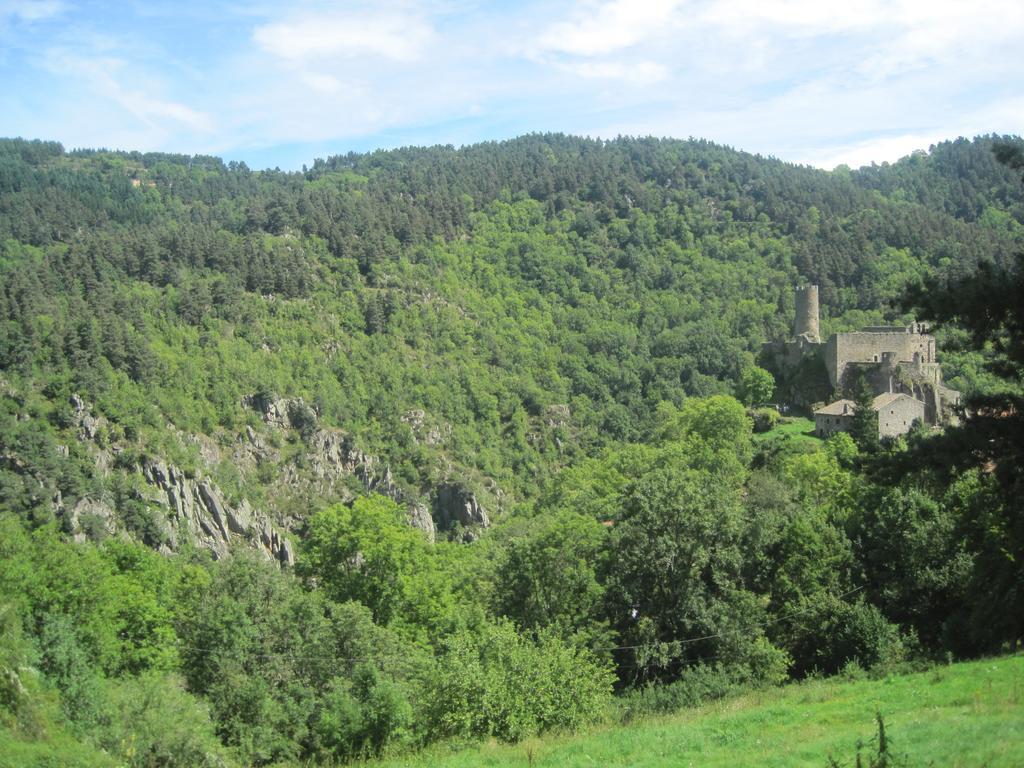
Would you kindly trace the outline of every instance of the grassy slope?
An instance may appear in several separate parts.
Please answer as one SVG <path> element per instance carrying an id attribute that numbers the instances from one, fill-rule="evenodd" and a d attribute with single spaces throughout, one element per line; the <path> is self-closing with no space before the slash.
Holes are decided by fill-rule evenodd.
<path id="1" fill-rule="evenodd" d="M 759 444 L 780 443 L 788 439 L 812 445 L 820 445 L 821 440 L 814 435 L 815 424 L 812 419 L 801 417 L 790 417 L 783 420 L 770 431 L 754 435 L 754 441 Z"/>
<path id="2" fill-rule="evenodd" d="M 0 724 L 0 768 L 85 768 L 114 768 L 120 764 L 115 759 L 92 747 L 75 741 L 69 734 L 57 728 L 52 728 L 33 737 L 15 734 Z"/>
<path id="3" fill-rule="evenodd" d="M 937 668 L 928 672 L 874 681 L 815 681 L 757 693 L 664 718 L 618 727 L 605 727 L 583 735 L 533 740 L 516 746 L 489 744 L 452 754 L 435 751 L 377 764 L 392 767 L 444 766 L 450 768 L 469 766 L 699 766 L 703 768 L 749 766 L 826 766 L 830 754 L 843 765 L 853 765 L 858 740 L 869 741 L 875 734 L 875 711 L 882 712 L 893 749 L 912 766 L 972 767 L 1024 766 L 1024 655 Z"/>

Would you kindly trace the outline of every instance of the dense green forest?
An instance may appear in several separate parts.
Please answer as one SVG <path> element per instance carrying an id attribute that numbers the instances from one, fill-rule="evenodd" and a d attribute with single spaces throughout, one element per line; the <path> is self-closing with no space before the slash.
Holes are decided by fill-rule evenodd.
<path id="1" fill-rule="evenodd" d="M 1024 183 L 1013 166 L 1021 140 L 997 136 L 943 143 L 890 165 L 822 172 L 704 142 L 534 135 L 500 143 L 353 154 L 318 160 L 300 173 L 258 172 L 211 157 L 75 150 L 40 141 L 0 140 L 0 749 L 19 765 L 205 765 L 330 764 L 445 740 L 516 739 L 607 718 L 663 711 L 790 678 L 1000 652 L 1024 640 L 1021 383 L 1024 354 Z M 885 445 L 841 434 L 825 442 L 773 427 L 772 381 L 758 365 L 762 344 L 790 333 L 795 284 L 820 285 L 824 333 L 882 321 L 937 320 L 946 381 L 970 396 L 962 426 Z"/>

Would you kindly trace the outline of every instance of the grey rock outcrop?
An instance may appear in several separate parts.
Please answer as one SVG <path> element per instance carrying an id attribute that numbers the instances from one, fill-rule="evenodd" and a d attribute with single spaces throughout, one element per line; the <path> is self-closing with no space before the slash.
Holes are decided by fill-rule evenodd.
<path id="1" fill-rule="evenodd" d="M 426 411 L 420 409 L 412 409 L 405 412 L 401 417 L 401 421 L 409 426 L 412 433 L 412 439 L 415 444 L 423 444 L 431 446 L 438 446 L 448 441 L 452 435 L 452 426 L 446 423 L 439 425 L 430 424 Z"/>
<path id="2" fill-rule="evenodd" d="M 84 441 L 94 441 L 105 421 L 92 415 L 84 400 L 76 393 L 71 395 L 69 403 L 72 409 L 72 421 L 78 429 L 79 438 Z"/>
<path id="3" fill-rule="evenodd" d="M 436 528 L 432 515 L 426 505 L 417 503 L 409 506 L 409 523 L 410 525 L 423 531 L 431 543 L 435 542 Z"/>
<path id="4" fill-rule="evenodd" d="M 490 523 L 489 516 L 472 491 L 457 483 L 446 483 L 437 488 L 435 496 L 435 515 L 442 528 L 449 528 L 456 523 L 466 528 L 475 527 L 488 527 Z"/>
<path id="5" fill-rule="evenodd" d="M 285 398 L 268 395 L 254 394 L 243 397 L 243 405 L 260 413 L 266 425 L 282 429 L 292 428 L 301 430 L 307 449 L 299 462 L 294 462 L 285 470 L 283 480 L 286 485 L 298 487 L 311 482 L 319 495 L 346 495 L 344 489 L 349 478 L 355 478 L 368 491 L 383 494 L 401 503 L 405 501 L 403 493 L 395 483 L 389 465 L 358 449 L 350 437 L 343 432 L 318 427 L 316 412 L 301 398 Z M 236 453 L 239 459 L 259 462 L 276 454 L 250 426 L 246 431 L 246 440 L 240 440 Z"/>
<path id="6" fill-rule="evenodd" d="M 337 480 L 347 475 L 356 477 L 368 491 L 379 493 L 400 502 L 404 501 L 403 494 L 395 483 L 389 466 L 381 462 L 375 457 L 356 448 L 350 438 L 342 433 L 318 429 L 310 441 L 309 463 L 314 475 L 325 480 Z"/>
<path id="7" fill-rule="evenodd" d="M 117 533 L 117 526 L 116 513 L 110 505 L 101 500 L 89 498 L 83 498 L 78 500 L 70 510 L 63 510 L 63 504 L 55 500 L 59 515 L 63 515 L 65 528 L 72 533 L 74 540 L 80 543 L 88 539 L 87 529 L 92 529 L 93 535 L 97 532 L 93 526 L 99 527 L 105 535 L 113 535 Z"/>
<path id="8" fill-rule="evenodd" d="M 255 510 L 245 501 L 235 505 L 228 504 L 217 486 L 206 480 L 189 478 L 181 470 L 157 460 L 148 460 L 143 463 L 142 472 L 146 480 L 159 494 L 154 500 L 168 510 L 168 516 L 173 524 L 188 534 L 188 538 L 197 546 L 207 549 L 218 559 L 226 557 L 235 542 L 258 549 L 284 565 L 294 565 L 294 553 L 288 540 L 278 532 L 266 517 Z"/>
<path id="9" fill-rule="evenodd" d="M 238 435 L 232 447 L 230 458 L 231 462 L 243 473 L 253 471 L 265 464 L 276 465 L 280 460 L 280 451 L 269 443 L 266 438 L 250 426 L 246 426 L 244 432 Z"/>
<path id="10" fill-rule="evenodd" d="M 356 448 L 349 436 L 337 431 L 318 429 L 311 435 L 304 461 L 305 481 L 313 483 L 319 493 L 325 496 L 335 495 L 348 499 L 353 495 L 347 490 L 346 484 L 349 478 L 355 478 L 366 491 L 383 495 L 406 507 L 410 525 L 424 531 L 430 540 L 434 540 L 436 528 L 429 507 L 409 497 L 395 482 L 390 467 L 375 457 Z M 304 481 L 297 468 L 293 466 L 289 472 L 290 484 L 297 485 Z"/>
<path id="11" fill-rule="evenodd" d="M 77 438 L 86 445 L 100 473 L 105 476 L 115 472 L 131 475 L 138 472 L 144 482 L 133 493 L 136 500 L 143 502 L 153 513 L 151 524 L 156 527 L 152 544 L 165 554 L 171 554 L 186 542 L 210 552 L 217 559 L 225 558 L 235 548 L 254 549 L 284 565 L 294 565 L 295 555 L 291 542 L 264 511 L 253 508 L 248 501 L 230 502 L 215 483 L 201 475 L 192 477 L 173 465 L 152 457 L 138 462 L 114 461 L 126 451 L 124 444 L 105 445 L 107 420 L 93 414 L 89 405 L 79 394 L 69 397 L 70 413 L 69 426 L 75 429 Z M 68 504 L 52 482 L 48 485 L 39 479 L 39 495 L 48 497 L 66 532 L 78 541 L 105 535 L 130 535 L 114 504 L 103 493 L 98 497 L 85 497 Z M 217 442 L 208 436 L 183 433 L 167 425 L 183 445 L 195 449 L 203 467 L 213 467 L 222 460 Z M 280 455 L 250 428 L 244 438 L 239 438 L 240 452 L 253 466 L 265 460 L 277 460 Z M 278 399 L 264 405 L 268 420 L 280 420 L 283 412 L 292 409 L 290 418 L 309 423 L 312 411 L 299 400 Z M 0 455 L 0 462 L 34 478 L 29 467 L 16 456 Z M 57 452 L 64 457 L 71 455 L 68 446 L 60 445 Z"/>
<path id="12" fill-rule="evenodd" d="M 324 499 L 352 500 L 357 492 L 352 486 L 357 485 L 364 491 L 381 494 L 405 506 L 410 525 L 422 530 L 433 540 L 438 527 L 448 529 L 457 524 L 468 530 L 490 526 L 489 515 L 474 493 L 455 481 L 443 484 L 433 493 L 433 503 L 428 506 L 397 483 L 388 464 L 358 448 L 351 437 L 342 431 L 318 426 L 316 412 L 300 398 L 286 398 L 265 394 L 253 394 L 243 398 L 243 405 L 260 413 L 265 424 L 276 429 L 297 429 L 301 434 L 307 450 L 282 467 L 279 479 L 281 485 L 302 495 L 310 492 Z M 401 420 L 410 427 L 414 442 L 435 446 L 442 444 L 451 437 L 452 429 L 448 424 L 436 425 L 423 409 L 412 409 L 402 415 Z M 252 467 L 277 458 L 280 453 L 266 445 L 267 441 L 250 427 L 237 441 L 234 453 L 236 463 Z M 555 418 L 568 418 L 568 406 L 563 406 L 555 414 Z"/>
<path id="13" fill-rule="evenodd" d="M 569 405 L 565 404 L 555 404 L 547 407 L 546 412 L 546 423 L 549 428 L 559 428 L 567 425 L 571 417 L 571 410 Z"/>
<path id="14" fill-rule="evenodd" d="M 242 405 L 260 413 L 265 423 L 278 428 L 285 429 L 292 427 L 302 428 L 315 422 L 316 412 L 301 398 L 285 398 L 267 394 L 257 393 L 243 397 Z"/>
<path id="15" fill-rule="evenodd" d="M 489 527 L 490 523 L 489 515 L 473 493 L 458 483 L 447 483 L 440 486 L 434 494 L 434 503 L 428 507 L 404 491 L 395 481 L 389 465 L 355 447 L 350 437 L 338 431 L 317 429 L 308 441 L 308 450 L 305 456 L 303 473 L 306 482 L 312 481 L 318 492 L 325 496 L 335 494 L 351 498 L 345 487 L 350 478 L 355 478 L 366 491 L 381 494 L 407 507 L 409 523 L 422 530 L 433 540 L 438 528 L 449 529 L 456 523 L 465 528 Z M 292 466 L 287 482 L 297 486 L 303 481 L 298 468 Z"/>
<path id="16" fill-rule="evenodd" d="M 103 481 L 91 497 L 63 499 L 55 480 L 38 474 L 17 454 L 0 453 L 0 465 L 33 480 L 30 490 L 44 503 L 49 502 L 62 521 L 65 533 L 78 541 L 114 536 L 137 539 L 169 555 L 189 545 L 209 551 L 216 560 L 228 557 L 233 550 L 253 549 L 284 565 L 294 565 L 295 553 L 287 532 L 301 529 L 303 517 L 290 518 L 291 510 L 315 509 L 339 501 L 349 502 L 366 491 L 381 494 L 404 506 L 407 521 L 433 541 L 439 530 L 456 530 L 469 540 L 490 524 L 490 517 L 477 495 L 481 494 L 499 510 L 502 506 L 500 490 L 484 478 L 474 493 L 449 463 L 437 473 L 450 479 L 433 489 L 410 487 L 397 482 L 388 463 L 359 449 L 352 437 L 341 430 L 321 426 L 316 412 L 300 398 L 251 395 L 243 402 L 259 414 L 263 424 L 252 422 L 239 435 L 217 430 L 213 435 L 191 434 L 167 424 L 168 435 L 193 459 L 195 469 L 189 473 L 158 457 L 138 458 L 141 446 L 125 439 L 77 393 L 69 398 L 70 414 L 63 423 L 82 445 L 59 445 L 56 450 L 63 459 L 83 449 L 95 461 L 96 478 Z M 439 424 L 423 410 L 410 410 L 403 417 L 419 443 L 438 445 L 450 438 L 451 425 Z M 209 476 L 220 472 L 246 482 L 256 479 L 267 493 L 259 508 L 225 494 Z M 115 495 L 105 481 L 117 475 L 130 496 Z"/>

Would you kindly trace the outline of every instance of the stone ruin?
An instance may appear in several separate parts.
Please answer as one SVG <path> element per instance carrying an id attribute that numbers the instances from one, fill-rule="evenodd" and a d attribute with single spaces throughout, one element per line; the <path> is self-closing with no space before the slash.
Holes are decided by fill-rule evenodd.
<path id="1" fill-rule="evenodd" d="M 956 418 L 954 408 L 959 404 L 960 393 L 943 385 L 941 367 L 937 360 L 937 345 L 926 324 L 914 322 L 907 326 L 869 326 L 853 332 L 834 333 L 824 342 L 820 339 L 819 300 L 817 285 L 799 286 L 795 292 L 796 313 L 792 339 L 765 345 L 763 357 L 774 371 L 783 377 L 809 362 L 822 364 L 828 376 L 828 391 L 831 403 L 859 377 L 866 381 L 876 397 L 885 394 L 903 394 L 924 404 L 924 423 L 933 426 L 948 423 Z"/>

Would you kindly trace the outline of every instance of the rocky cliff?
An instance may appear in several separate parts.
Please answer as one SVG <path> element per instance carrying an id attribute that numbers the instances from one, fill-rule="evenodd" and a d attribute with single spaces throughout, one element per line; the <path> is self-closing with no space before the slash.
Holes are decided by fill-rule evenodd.
<path id="1" fill-rule="evenodd" d="M 474 538 L 474 531 L 490 525 L 490 515 L 464 480 L 450 476 L 431 489 L 408 489 L 396 482 L 388 463 L 359 449 L 352 438 L 343 431 L 322 426 L 314 409 L 299 398 L 285 398 L 263 393 L 245 398 L 242 405 L 258 414 L 263 427 L 246 426 L 238 435 L 205 436 L 176 433 L 178 441 L 197 458 L 187 470 L 160 456 L 138 455 L 127 443 L 108 440 L 108 425 L 78 394 L 70 397 L 70 431 L 88 451 L 101 478 L 120 477 L 114 485 L 124 489 L 116 499 L 108 492 L 91 493 L 67 503 L 56 492 L 52 504 L 66 531 L 75 538 L 131 534 L 170 554 L 187 544 L 209 551 L 214 558 L 224 558 L 235 548 L 252 549 L 286 566 L 294 564 L 295 554 L 290 534 L 301 529 L 304 516 L 287 512 L 297 506 L 309 511 L 328 503 L 349 502 L 361 493 L 380 493 L 405 506 L 409 523 L 433 539 L 438 531 L 457 531 L 460 538 Z M 236 489 L 227 494 L 213 478 L 228 464 L 237 477 L 254 478 L 267 468 L 269 490 L 256 504 Z M 444 427 L 426 426 L 422 411 L 407 415 L 418 439 L 428 442 L 444 439 Z M 141 534 L 126 522 L 126 509 L 145 519 L 146 529 Z"/>
<path id="2" fill-rule="evenodd" d="M 293 565 L 294 551 L 290 541 L 273 526 L 265 514 L 252 508 L 246 499 L 233 506 L 227 503 L 217 486 L 208 481 L 187 478 L 181 470 L 156 460 L 146 460 L 142 467 L 142 473 L 148 483 L 162 495 L 153 499 L 165 507 L 177 533 L 172 533 L 170 548 L 174 550 L 183 532 L 194 545 L 210 550 L 218 558 L 226 556 L 234 543 L 261 550 L 284 565 Z"/>
<path id="3" fill-rule="evenodd" d="M 151 542 L 165 552 L 176 551 L 185 543 L 207 550 L 216 558 L 225 558 L 234 547 L 252 548 L 285 565 L 294 565 L 294 548 L 286 535 L 275 526 L 265 511 L 255 509 L 245 500 L 230 505 L 217 484 L 202 475 L 191 477 L 181 469 L 156 458 L 142 458 L 137 463 L 126 459 L 123 445 L 101 446 L 97 441 L 105 426 L 105 420 L 92 414 L 91 409 L 77 394 L 70 399 L 72 423 L 80 440 L 87 443 L 101 473 L 120 472 L 133 479 L 141 478 L 144 482 L 130 484 L 130 501 L 151 513 L 150 519 L 156 531 Z M 98 529 L 107 535 L 126 534 L 126 528 L 109 498 L 84 496 L 68 508 L 58 494 L 54 499 L 54 506 L 68 533 L 79 539 L 96 534 Z M 112 458 L 119 459 L 116 469 L 112 467 Z"/>

